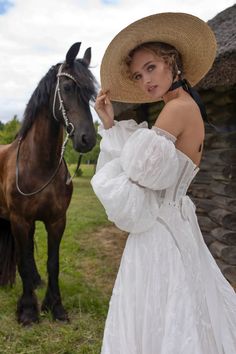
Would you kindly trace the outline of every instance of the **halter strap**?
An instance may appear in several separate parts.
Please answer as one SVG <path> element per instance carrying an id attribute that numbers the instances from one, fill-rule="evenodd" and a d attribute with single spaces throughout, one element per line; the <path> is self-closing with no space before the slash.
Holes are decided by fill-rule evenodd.
<path id="1" fill-rule="evenodd" d="M 62 65 L 60 68 L 60 71 L 57 75 L 57 77 L 65 76 L 73 80 L 76 84 L 78 87 L 78 82 L 77 81 L 73 76 L 68 73 L 64 72 L 61 72 Z"/>
<path id="2" fill-rule="evenodd" d="M 77 80 L 70 74 L 62 71 L 64 63 L 62 63 L 59 68 L 57 75 L 57 81 L 54 94 L 53 105 L 53 116 L 55 120 L 59 122 L 59 119 L 57 119 L 56 114 L 56 100 L 58 96 L 59 104 L 59 109 L 62 113 L 62 116 L 65 124 L 66 130 L 70 137 L 71 136 L 72 136 L 74 131 L 74 127 L 73 125 L 69 120 L 67 116 L 60 90 L 60 77 L 65 76 L 69 78 L 75 82 L 78 87 L 78 85 Z"/>

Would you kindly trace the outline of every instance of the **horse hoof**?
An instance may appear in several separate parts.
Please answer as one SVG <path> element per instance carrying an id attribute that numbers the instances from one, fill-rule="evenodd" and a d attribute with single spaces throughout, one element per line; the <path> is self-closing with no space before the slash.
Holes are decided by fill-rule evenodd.
<path id="1" fill-rule="evenodd" d="M 56 309 L 58 310 L 54 309 L 52 312 L 54 321 L 55 320 L 56 321 L 66 322 L 70 322 L 67 312 L 66 312 L 63 307 L 62 309 Z"/>
<path id="2" fill-rule="evenodd" d="M 67 313 L 62 305 L 63 304 L 58 304 L 53 306 L 49 305 L 51 304 L 46 302 L 48 301 L 44 301 L 41 307 L 41 311 L 46 313 L 50 311 L 51 311 L 53 318 L 53 320 L 56 320 L 64 322 L 69 322 L 69 318 Z"/>
<path id="3" fill-rule="evenodd" d="M 24 311 L 24 312 L 20 314 L 18 312 L 17 317 L 18 323 L 22 325 L 23 326 L 29 326 L 33 324 L 34 323 L 39 323 L 39 319 L 38 314 L 34 313 L 31 312 L 33 311 Z"/>
<path id="4" fill-rule="evenodd" d="M 37 300 L 35 294 L 34 294 L 30 297 L 22 296 L 18 301 L 16 314 L 17 316 L 18 323 L 22 324 L 24 326 L 28 326 L 34 323 L 38 323 L 39 321 L 39 312 Z"/>

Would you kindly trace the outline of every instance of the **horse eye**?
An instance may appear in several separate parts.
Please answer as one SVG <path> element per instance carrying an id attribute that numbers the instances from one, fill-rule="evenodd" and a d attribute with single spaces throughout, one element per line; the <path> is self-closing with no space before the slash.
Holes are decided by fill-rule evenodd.
<path id="1" fill-rule="evenodd" d="M 63 88 L 65 92 L 70 92 L 72 87 L 71 86 L 70 84 L 64 84 Z"/>

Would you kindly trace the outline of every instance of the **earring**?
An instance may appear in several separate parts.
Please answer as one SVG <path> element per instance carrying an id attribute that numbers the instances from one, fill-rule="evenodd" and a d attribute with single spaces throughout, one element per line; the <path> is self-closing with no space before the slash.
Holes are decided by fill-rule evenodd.
<path id="1" fill-rule="evenodd" d="M 178 69 L 177 74 L 180 75 L 181 73 L 180 69 L 179 71 Z"/>

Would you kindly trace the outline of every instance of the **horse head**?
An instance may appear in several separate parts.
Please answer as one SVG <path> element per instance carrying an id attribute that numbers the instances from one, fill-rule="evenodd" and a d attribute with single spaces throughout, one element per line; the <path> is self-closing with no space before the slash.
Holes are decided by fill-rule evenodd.
<path id="1" fill-rule="evenodd" d="M 96 94 L 95 83 L 95 79 L 89 69 L 89 65 L 91 60 L 91 47 L 86 50 L 82 59 L 76 59 L 81 43 L 74 43 L 67 52 L 65 62 L 58 66 L 57 79 L 53 100 L 53 115 L 56 120 L 64 125 L 73 142 L 73 146 L 75 150 L 83 153 L 92 149 L 96 143 L 96 136 L 89 104 L 94 99 Z"/>

